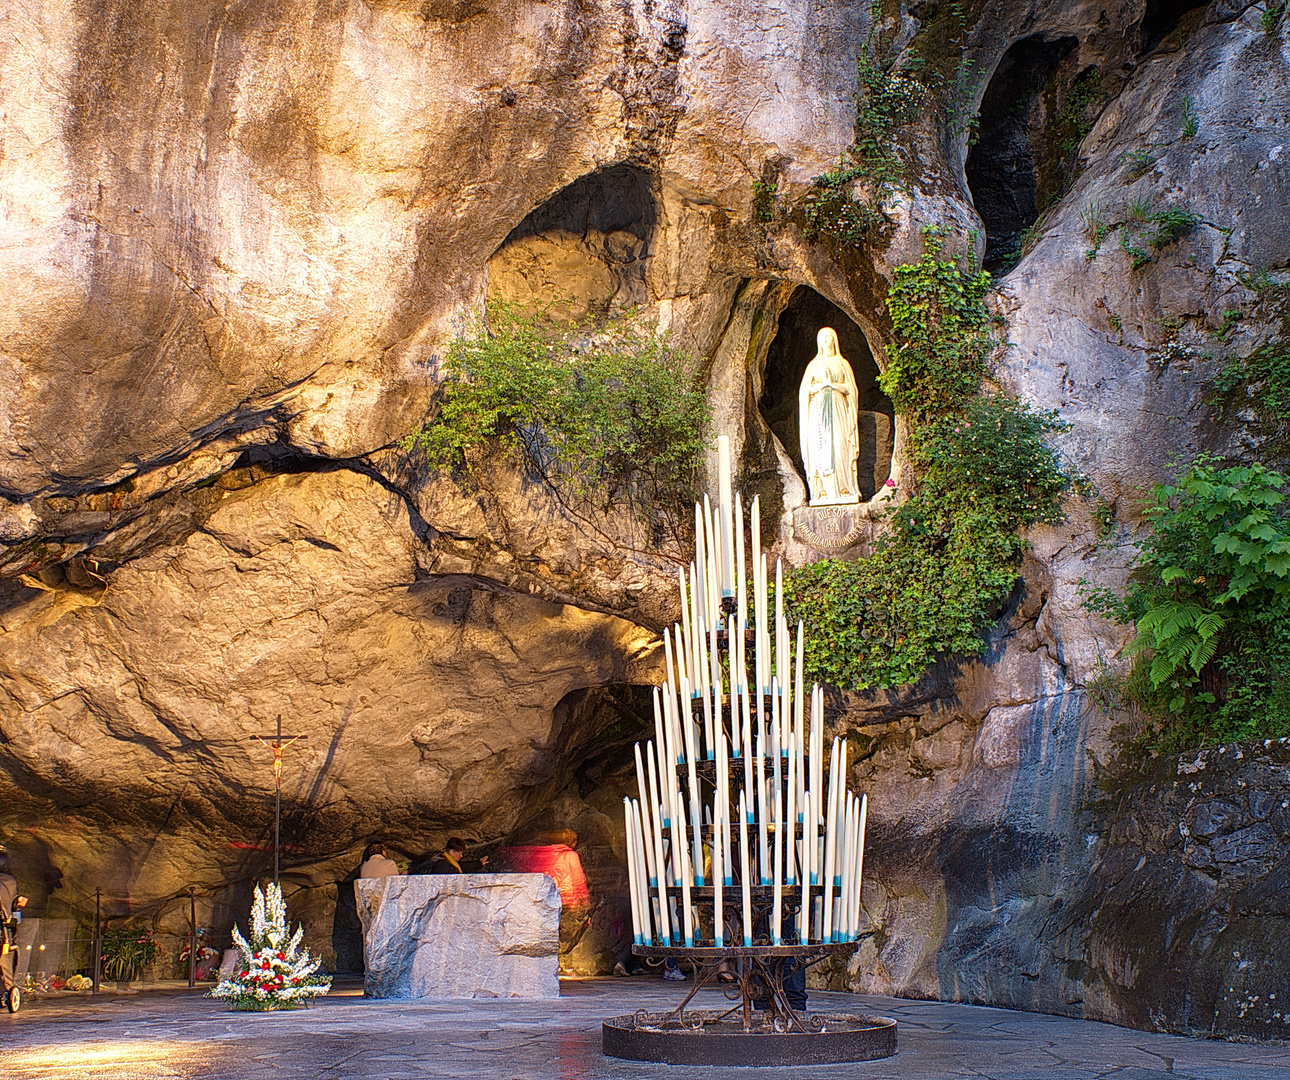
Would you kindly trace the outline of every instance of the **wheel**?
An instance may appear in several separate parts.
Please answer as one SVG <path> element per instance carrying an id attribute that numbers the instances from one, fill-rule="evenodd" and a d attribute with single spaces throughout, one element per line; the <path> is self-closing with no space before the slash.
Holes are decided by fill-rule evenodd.
<path id="1" fill-rule="evenodd" d="M 17 1013 L 21 1005 L 21 991 L 18 987 L 14 987 L 8 991 L 6 998 L 6 1005 L 10 1013 Z"/>

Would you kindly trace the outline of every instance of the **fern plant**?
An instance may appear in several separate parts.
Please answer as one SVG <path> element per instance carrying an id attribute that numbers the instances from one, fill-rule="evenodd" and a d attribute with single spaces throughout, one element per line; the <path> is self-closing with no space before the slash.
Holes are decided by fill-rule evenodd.
<path id="1" fill-rule="evenodd" d="M 1174 485 L 1158 485 L 1146 513 L 1152 529 L 1140 545 L 1141 556 L 1123 599 L 1104 591 L 1090 598 L 1090 606 L 1137 629 L 1128 653 L 1138 656 L 1147 686 L 1140 686 L 1139 704 L 1174 717 L 1162 730 L 1163 742 L 1172 748 L 1230 738 L 1250 738 L 1285 734 L 1290 728 L 1290 503 L 1284 477 L 1260 464 L 1223 467 L 1212 458 L 1201 455 Z"/>

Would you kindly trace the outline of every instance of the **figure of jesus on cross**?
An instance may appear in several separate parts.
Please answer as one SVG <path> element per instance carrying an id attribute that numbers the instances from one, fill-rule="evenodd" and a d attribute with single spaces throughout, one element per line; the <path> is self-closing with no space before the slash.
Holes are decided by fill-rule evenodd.
<path id="1" fill-rule="evenodd" d="M 267 745 L 273 752 L 273 768 L 275 780 L 275 825 L 274 848 L 274 883 L 278 884 L 279 876 L 281 794 L 282 751 L 296 741 L 307 740 L 306 735 L 288 735 L 284 743 L 281 714 L 277 715 L 276 734 L 271 736 L 253 735 L 249 738 Z"/>

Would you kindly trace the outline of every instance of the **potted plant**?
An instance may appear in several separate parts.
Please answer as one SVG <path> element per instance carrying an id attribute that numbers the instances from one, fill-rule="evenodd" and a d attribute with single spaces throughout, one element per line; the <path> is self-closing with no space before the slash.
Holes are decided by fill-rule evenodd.
<path id="1" fill-rule="evenodd" d="M 160 947 L 154 939 L 152 931 L 126 927 L 104 933 L 102 941 L 102 972 L 105 978 L 117 981 L 119 991 L 130 992 L 129 982 L 138 978 L 145 968 L 154 961 L 160 952 Z"/>

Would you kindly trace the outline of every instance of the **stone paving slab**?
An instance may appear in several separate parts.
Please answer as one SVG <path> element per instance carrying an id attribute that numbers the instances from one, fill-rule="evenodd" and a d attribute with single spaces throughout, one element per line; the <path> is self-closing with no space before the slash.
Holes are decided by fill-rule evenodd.
<path id="1" fill-rule="evenodd" d="M 334 992 L 307 1011 L 263 1014 L 229 1013 L 224 1004 L 185 989 L 120 996 L 34 1001 L 15 1017 L 0 1013 L 0 1076 L 22 1080 L 272 1080 L 444 1078 L 450 1080 L 638 1080 L 667 1077 L 781 1078 L 780 1069 L 685 1068 L 604 1058 L 599 1047 L 601 1020 L 641 1008 L 657 1010 L 677 1004 L 687 987 L 650 978 L 564 982 L 558 1002 L 487 1000 L 442 1002 L 370 1001 L 351 988 Z M 792 1069 L 793 1080 L 1092 1080 L 1290 1080 L 1290 1046 L 1231 1043 L 1142 1032 L 1092 1022 L 979 1007 L 856 995 L 811 993 L 811 1010 L 863 1011 L 896 1017 L 899 1023 L 899 1055 L 879 1062 Z M 716 990 L 695 1000 L 700 1007 L 717 1007 L 725 1000 Z"/>

